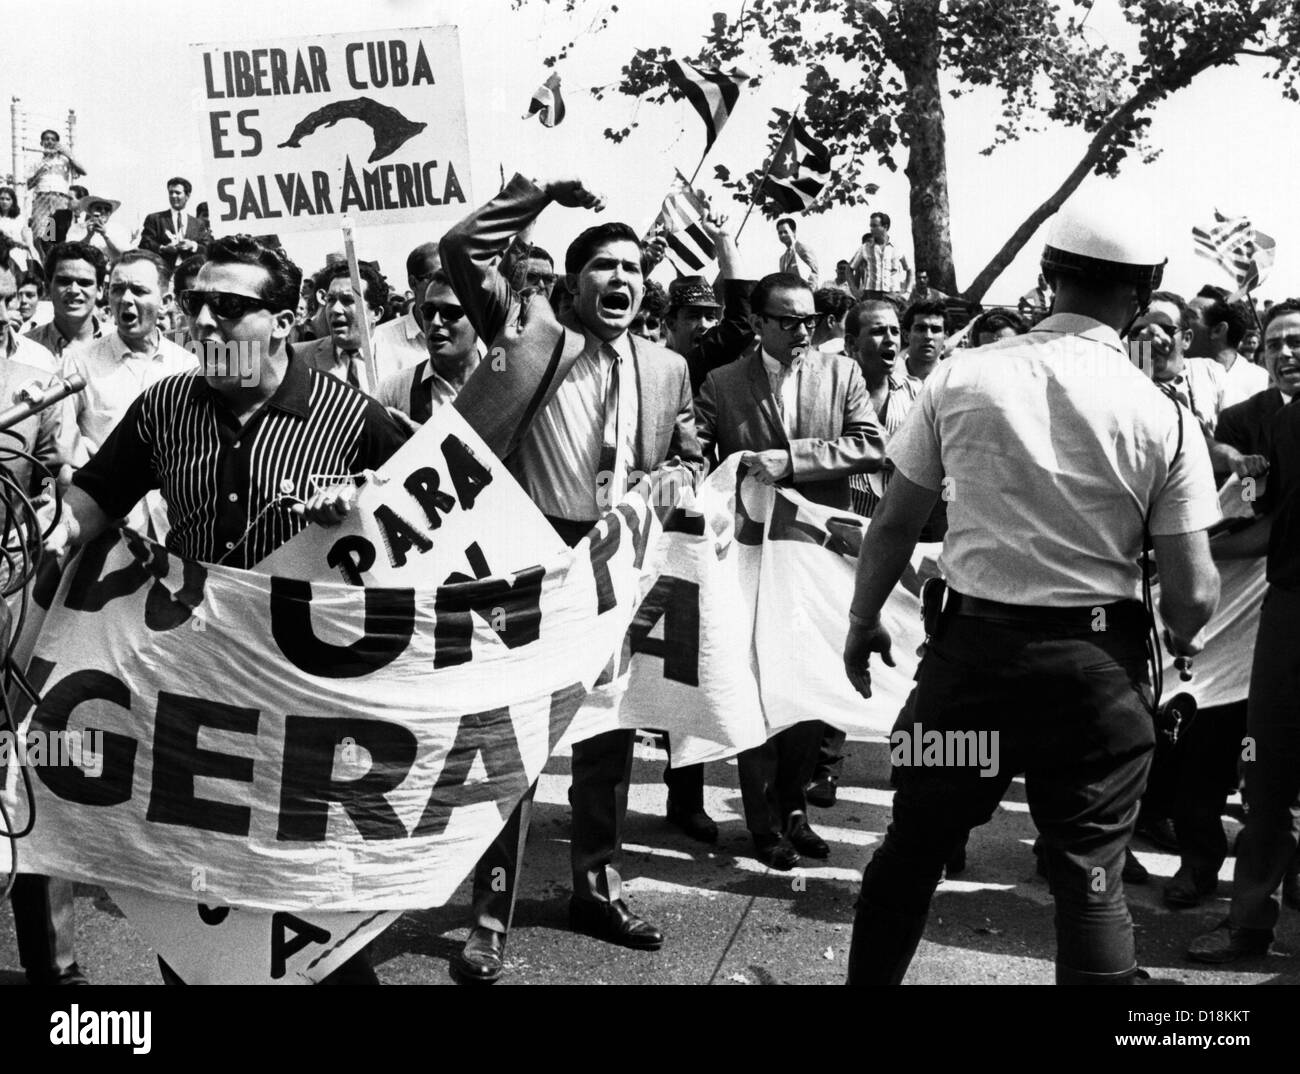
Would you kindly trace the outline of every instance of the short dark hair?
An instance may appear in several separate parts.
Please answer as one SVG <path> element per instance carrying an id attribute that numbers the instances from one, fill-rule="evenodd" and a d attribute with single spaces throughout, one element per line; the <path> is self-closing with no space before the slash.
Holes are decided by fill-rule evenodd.
<path id="1" fill-rule="evenodd" d="M 849 311 L 845 319 L 845 335 L 855 337 L 859 334 L 862 316 L 870 309 L 878 306 L 888 308 L 898 314 L 898 305 L 894 300 L 884 297 L 863 299 L 855 304 Z"/>
<path id="2" fill-rule="evenodd" d="M 947 307 L 943 301 L 935 300 L 925 300 L 911 303 L 903 313 L 900 326 L 903 334 L 909 333 L 917 316 L 936 315 L 944 319 L 945 331 L 947 324 Z"/>
<path id="3" fill-rule="evenodd" d="M 29 270 L 20 274 L 17 280 L 18 289 L 28 285 L 36 286 L 38 296 L 45 294 L 45 282 L 40 272 L 29 268 Z"/>
<path id="4" fill-rule="evenodd" d="M 1226 300 L 1229 295 L 1228 290 L 1222 286 L 1207 284 L 1202 286 L 1194 297 L 1201 298 L 1208 298 L 1222 300 Z"/>
<path id="5" fill-rule="evenodd" d="M 142 249 L 134 249 L 124 252 L 112 268 L 143 262 L 147 262 L 155 268 L 160 292 L 166 292 L 171 282 L 172 271 L 158 254 Z"/>
<path id="6" fill-rule="evenodd" d="M 797 231 L 797 223 L 793 218 L 787 217 L 782 217 L 776 223 L 776 228 L 779 230 L 782 225 L 788 225 L 792 231 Z"/>
<path id="7" fill-rule="evenodd" d="M 667 292 L 658 282 L 651 280 L 645 280 L 643 296 L 639 312 L 663 319 L 670 310 Z"/>
<path id="8" fill-rule="evenodd" d="M 1226 338 L 1227 345 L 1234 348 L 1239 344 L 1246 333 L 1254 324 L 1254 319 L 1249 306 L 1242 302 L 1232 303 L 1216 298 L 1201 309 L 1201 316 L 1207 330 L 1221 323 L 1226 323 L 1228 327 Z"/>
<path id="9" fill-rule="evenodd" d="M 183 177 L 177 176 L 169 179 L 165 185 L 169 191 L 171 187 L 178 185 L 183 187 L 187 197 L 191 194 L 193 188 L 191 182 Z"/>
<path id="10" fill-rule="evenodd" d="M 416 247 L 408 254 L 405 264 L 407 277 L 414 277 L 425 261 L 431 255 L 440 259 L 438 242 L 427 242 Z"/>
<path id="11" fill-rule="evenodd" d="M 814 292 L 814 304 L 816 312 L 820 314 L 830 314 L 837 320 L 842 319 L 854 305 L 854 299 L 839 287 L 821 287 Z"/>
<path id="12" fill-rule="evenodd" d="M 10 218 L 15 218 L 20 215 L 19 198 L 13 186 L 0 186 L 0 193 L 9 193 L 11 200 L 11 207 L 9 212 L 5 215 Z"/>
<path id="13" fill-rule="evenodd" d="M 1272 321 L 1281 316 L 1288 314 L 1300 314 L 1300 299 L 1294 298 L 1289 298 L 1273 304 L 1265 313 L 1262 324 L 1265 334 Z"/>
<path id="14" fill-rule="evenodd" d="M 752 311 L 757 314 L 763 314 L 772 292 L 779 290 L 803 290 L 812 294 L 812 289 L 806 280 L 792 273 L 777 272 L 768 275 L 759 280 L 752 292 L 750 300 Z"/>
<path id="15" fill-rule="evenodd" d="M 204 253 L 196 253 L 177 263 L 172 276 L 175 293 L 179 296 L 184 290 L 191 289 L 203 265 L 207 259 Z"/>
<path id="16" fill-rule="evenodd" d="M 95 268 L 97 284 L 103 284 L 107 271 L 107 263 L 104 253 L 96 247 L 83 242 L 64 242 L 55 244 L 46 256 L 43 266 L 47 280 L 52 280 L 56 267 L 60 262 L 79 260 L 87 262 Z"/>
<path id="17" fill-rule="evenodd" d="M 281 248 L 273 247 L 258 241 L 247 233 L 216 239 L 208 246 L 206 264 L 247 264 L 262 268 L 268 274 L 268 281 L 262 285 L 260 297 L 267 301 L 273 312 L 288 311 L 296 313 L 302 279 L 301 271 Z"/>
<path id="18" fill-rule="evenodd" d="M 873 218 L 878 218 L 881 220 L 882 226 L 888 229 L 891 227 L 891 218 L 886 212 L 880 211 L 876 211 L 869 214 L 869 221 Z"/>
<path id="19" fill-rule="evenodd" d="M 1191 328 L 1196 315 L 1185 299 L 1180 295 L 1171 291 L 1160 290 L 1152 293 L 1150 299 L 1151 304 L 1158 301 L 1173 305 L 1179 309 L 1179 328 L 1186 331 Z"/>
<path id="20" fill-rule="evenodd" d="M 60 141 L 60 135 L 58 131 L 53 129 L 46 129 L 41 131 L 39 138 L 41 141 L 48 134 L 53 136 L 56 141 Z"/>
<path id="21" fill-rule="evenodd" d="M 983 312 L 976 318 L 969 335 L 972 340 L 978 340 L 979 334 L 996 332 L 1008 327 L 1012 328 L 1016 335 L 1027 333 L 1028 329 L 1026 322 L 1017 312 L 1009 309 L 999 308 Z"/>
<path id="22" fill-rule="evenodd" d="M 359 277 L 364 285 L 366 304 L 372 309 L 381 311 L 386 309 L 390 291 L 389 285 L 381 273 L 369 263 L 358 261 Z M 335 278 L 350 277 L 350 270 L 346 261 L 338 261 L 327 265 L 315 275 L 314 279 L 318 290 L 328 290 L 330 284 Z M 296 311 L 297 303 L 296 298 L 292 308 Z"/>
<path id="23" fill-rule="evenodd" d="M 565 274 L 577 274 L 590 259 L 598 248 L 607 243 L 619 241 L 627 241 L 635 244 L 639 252 L 644 252 L 642 244 L 635 231 L 625 223 L 614 221 L 590 227 L 581 232 L 570 244 L 565 255 Z"/>

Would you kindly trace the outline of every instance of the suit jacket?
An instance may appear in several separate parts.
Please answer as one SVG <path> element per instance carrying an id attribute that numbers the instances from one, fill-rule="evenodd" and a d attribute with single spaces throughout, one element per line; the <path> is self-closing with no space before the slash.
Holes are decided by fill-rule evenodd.
<path id="1" fill-rule="evenodd" d="M 715 452 L 717 462 L 740 450 L 784 449 L 790 452 L 793 474 L 781 484 L 791 484 L 808 499 L 829 506 L 846 509 L 850 504 L 849 474 L 879 470 L 885 457 L 883 440 L 862 374 L 852 359 L 811 350 L 804 357 L 798 385 L 795 437 L 786 435 L 757 343 L 745 356 L 708 374 L 696 403 L 697 429 L 706 452 Z"/>
<path id="2" fill-rule="evenodd" d="M 178 259 L 176 253 L 163 253 L 161 246 L 174 242 L 176 238 L 173 213 L 169 210 L 147 214 L 145 218 L 139 244 L 140 248 L 157 253 L 173 268 Z M 200 248 L 197 252 L 202 252 L 206 237 L 201 222 L 197 217 L 187 213 L 185 217 L 185 233 L 181 237 L 200 243 Z"/>
<path id="3" fill-rule="evenodd" d="M 1224 409 L 1219 415 L 1215 431 L 1215 439 L 1234 448 L 1244 454 L 1258 454 L 1266 457 L 1270 454 L 1271 440 L 1270 430 L 1273 416 L 1282 409 L 1285 403 L 1284 397 L 1276 387 L 1269 387 L 1245 400 Z"/>
<path id="4" fill-rule="evenodd" d="M 501 193 L 449 230 L 440 241 L 441 266 L 488 352 L 453 404 L 496 454 L 508 464 L 538 413 L 553 397 L 588 344 L 576 320 L 561 324 L 544 295 L 516 293 L 498 271 L 498 261 L 513 238 L 550 203 L 546 193 L 518 174 Z M 683 357 L 639 338 L 634 343 L 639 412 L 633 468 L 647 473 L 675 455 L 699 474 L 703 472 L 703 457 L 696 434 L 688 367 Z"/>

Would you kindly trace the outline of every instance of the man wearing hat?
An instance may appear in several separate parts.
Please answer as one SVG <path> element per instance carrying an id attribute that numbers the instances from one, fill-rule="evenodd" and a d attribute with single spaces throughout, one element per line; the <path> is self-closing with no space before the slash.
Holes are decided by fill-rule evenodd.
<path id="1" fill-rule="evenodd" d="M 668 288 L 669 305 L 665 321 L 667 332 L 666 346 L 679 354 L 686 355 L 708 330 L 718 324 L 721 306 L 716 299 L 712 288 L 702 276 L 686 276 L 673 281 Z"/>
<path id="2" fill-rule="evenodd" d="M 69 234 L 69 240 L 80 240 L 102 251 L 110 263 L 114 262 L 131 246 L 130 237 L 122 232 L 115 224 L 110 225 L 109 220 L 120 206 L 120 201 L 92 194 L 88 194 L 74 203 L 74 208 L 82 217 L 84 234 Z"/>
<path id="3" fill-rule="evenodd" d="M 950 524 L 940 562 L 948 588 L 940 603 L 927 601 L 927 648 L 919 668 L 911 723 L 891 735 L 897 774 L 891 827 L 863 874 L 849 961 L 849 984 L 900 983 L 918 944 L 944 863 L 970 828 L 988 821 L 1013 778 L 1023 772 L 1030 811 L 1040 834 L 1056 909 L 1057 983 L 1120 984 L 1141 978 L 1121 874 L 1154 746 L 1154 705 L 1147 667 L 1148 611 L 1143 607 L 1141 554 L 1149 536 L 1159 564 L 1165 639 L 1184 669 L 1199 646 L 1195 638 L 1217 606 L 1219 588 L 1205 530 L 1220 518 L 1208 452 L 1193 416 L 1160 392 L 1129 360 L 1120 336 L 1147 307 L 1164 265 L 1145 220 L 1111 198 L 1091 211 L 1063 211 L 1052 228 L 1041 264 L 1057 295 L 1053 313 L 1027 334 L 973 351 L 934 370 L 888 449 L 895 472 L 861 548 L 844 657 L 847 676 L 862 696 L 871 697 L 869 658 L 876 653 L 891 667 L 891 638 L 879 616 L 941 491 Z M 923 763 L 906 739 L 935 732 L 951 747 Z"/>

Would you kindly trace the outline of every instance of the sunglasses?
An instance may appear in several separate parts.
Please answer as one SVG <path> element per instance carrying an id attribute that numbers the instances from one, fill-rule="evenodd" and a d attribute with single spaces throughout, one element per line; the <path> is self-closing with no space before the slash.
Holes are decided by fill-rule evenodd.
<path id="1" fill-rule="evenodd" d="M 777 316 L 764 313 L 758 315 L 767 320 L 775 320 L 783 330 L 789 332 L 794 331 L 799 325 L 803 325 L 810 332 L 816 329 L 822 320 L 824 315 L 816 314 L 803 317 L 793 316 Z"/>
<path id="2" fill-rule="evenodd" d="M 426 322 L 432 322 L 435 315 L 446 325 L 452 325 L 461 320 L 464 315 L 463 308 L 454 306 L 440 306 L 433 303 L 426 303 L 421 306 L 421 314 Z"/>
<path id="3" fill-rule="evenodd" d="M 233 293 L 197 290 L 183 291 L 180 298 L 182 308 L 189 317 L 198 317 L 204 306 L 209 306 L 215 317 L 222 320 L 233 321 L 241 319 L 254 310 L 272 310 L 272 305 L 262 298 Z"/>

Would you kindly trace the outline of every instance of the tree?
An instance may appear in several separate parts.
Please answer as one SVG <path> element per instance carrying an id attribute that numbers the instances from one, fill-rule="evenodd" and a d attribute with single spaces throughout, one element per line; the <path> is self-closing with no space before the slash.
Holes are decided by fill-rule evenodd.
<path id="1" fill-rule="evenodd" d="M 985 154 L 1047 122 L 1081 127 L 1093 135 L 1085 152 L 1050 197 L 1032 211 L 962 295 L 978 301 L 1047 218 L 1054 214 L 1090 172 L 1114 176 L 1131 152 L 1149 161 L 1155 154 L 1146 139 L 1156 104 L 1204 71 L 1252 56 L 1277 60 L 1270 74 L 1288 99 L 1297 100 L 1300 69 L 1300 13 L 1294 0 L 1199 0 L 1192 4 L 1162 0 L 1119 0 L 1125 18 L 1140 29 L 1139 55 L 1131 60 L 1107 46 L 1091 44 L 1083 27 L 1093 0 L 1075 0 L 1070 13 L 1051 0 L 907 0 L 887 4 L 858 0 L 749 0 L 736 17 L 714 14 L 713 25 L 692 62 L 746 67 L 755 86 L 772 66 L 803 69 L 801 114 L 809 129 L 840 161 L 813 212 L 867 201 L 868 175 L 879 166 L 895 171 L 904 152 L 916 262 L 940 290 L 958 293 L 950 236 L 943 77 L 953 98 L 982 86 L 998 90 L 1002 107 Z M 671 93 L 662 67 L 668 48 L 639 48 L 623 68 L 617 91 L 651 102 L 661 102 Z M 718 178 L 747 202 L 761 177 L 761 165 L 734 180 L 725 166 L 716 169 Z M 785 128 L 780 116 L 771 123 L 770 155 Z M 625 139 L 636 121 L 605 134 L 615 142 Z M 563 0 L 571 12 L 578 0 Z"/>

